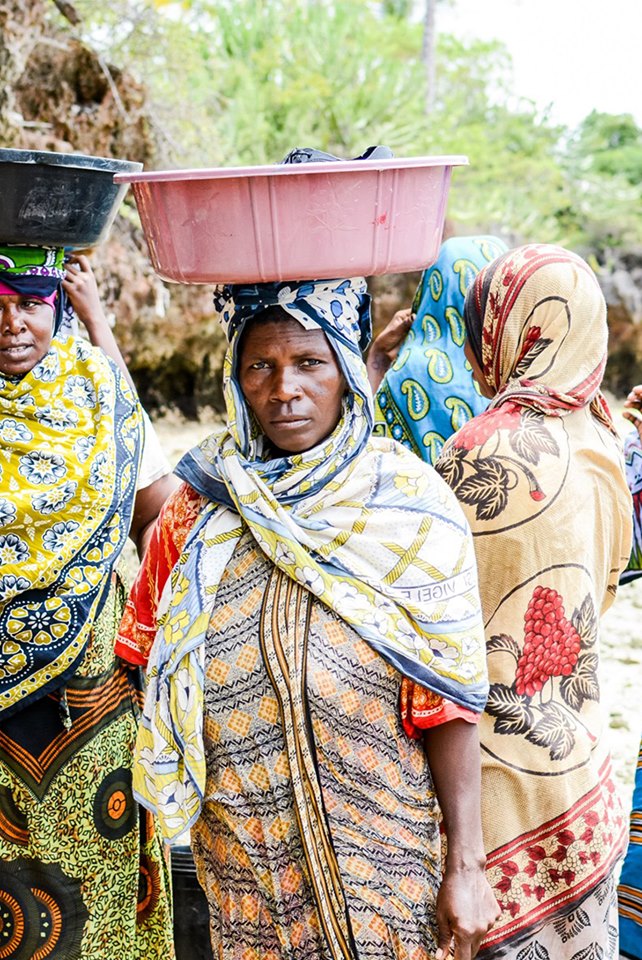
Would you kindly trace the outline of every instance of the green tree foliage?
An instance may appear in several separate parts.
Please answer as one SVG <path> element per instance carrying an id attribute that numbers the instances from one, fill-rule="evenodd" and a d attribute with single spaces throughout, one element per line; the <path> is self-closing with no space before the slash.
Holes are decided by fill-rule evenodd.
<path id="1" fill-rule="evenodd" d="M 556 236 L 554 218 L 558 197 L 563 188 L 556 152 L 561 131 L 538 114 L 533 105 L 525 101 L 513 102 L 509 92 L 510 60 L 504 47 L 496 43 L 464 44 L 454 37 L 442 36 L 438 44 L 437 99 L 434 113 L 429 120 L 434 134 L 430 145 L 438 152 L 467 154 L 470 160 L 470 168 L 457 174 L 457 187 L 452 194 L 451 215 L 474 228 L 498 230 L 526 239 Z"/>
<path id="2" fill-rule="evenodd" d="M 467 154 L 471 167 L 456 172 L 449 215 L 473 229 L 501 231 L 516 240 L 541 239 L 606 250 L 641 236 L 642 133 L 631 118 L 591 114 L 574 134 L 553 124 L 528 101 L 516 101 L 510 93 L 511 63 L 506 49 L 498 43 L 463 43 L 454 36 L 438 35 L 436 54 L 436 89 L 429 114 L 426 110 L 426 69 L 421 60 L 422 37 L 421 8 L 409 0 L 156 0 L 112 0 L 107 4 L 76 0 L 82 36 L 114 62 L 127 67 L 146 82 L 161 146 L 159 166 L 208 166 L 275 162 L 293 147 L 311 145 L 344 156 L 355 156 L 372 143 L 387 143 L 398 155 Z"/>
<path id="3" fill-rule="evenodd" d="M 413 0 L 383 0 L 382 7 L 383 14 L 391 15 L 400 18 L 407 18 L 412 14 L 414 5 Z"/>
<path id="4" fill-rule="evenodd" d="M 593 111 L 567 140 L 563 161 L 566 182 L 565 205 L 559 209 L 558 220 L 560 229 L 568 238 L 569 244 L 592 251 L 603 261 L 611 250 L 622 247 L 639 246 L 642 242 L 642 132 L 630 115 L 610 115 Z"/>
<path id="5" fill-rule="evenodd" d="M 642 130 L 638 127 L 630 114 L 615 115 L 605 114 L 593 111 L 584 121 L 579 130 L 576 140 L 576 150 L 588 158 L 592 170 L 601 175 L 622 177 L 632 184 L 639 184 L 642 180 Z"/>

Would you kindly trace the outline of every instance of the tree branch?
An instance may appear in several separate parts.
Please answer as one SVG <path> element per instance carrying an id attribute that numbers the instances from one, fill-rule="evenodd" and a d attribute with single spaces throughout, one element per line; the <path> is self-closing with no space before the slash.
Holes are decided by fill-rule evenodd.
<path id="1" fill-rule="evenodd" d="M 53 0 L 54 4 L 62 15 L 73 25 L 76 26 L 81 22 L 81 18 L 74 6 L 69 0 Z"/>

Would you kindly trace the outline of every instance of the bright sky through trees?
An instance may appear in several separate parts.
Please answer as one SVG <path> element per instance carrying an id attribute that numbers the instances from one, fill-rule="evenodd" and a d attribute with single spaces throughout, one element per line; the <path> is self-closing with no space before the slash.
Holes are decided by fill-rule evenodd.
<path id="1" fill-rule="evenodd" d="M 574 127 L 592 110 L 613 114 L 630 113 L 642 125 L 642 0 L 535 0 L 454 0 L 439 3 L 437 11 L 437 30 L 453 33 L 463 39 L 497 39 L 505 44 L 513 60 L 515 93 L 534 101 L 541 108 L 552 105 L 552 119 Z"/>

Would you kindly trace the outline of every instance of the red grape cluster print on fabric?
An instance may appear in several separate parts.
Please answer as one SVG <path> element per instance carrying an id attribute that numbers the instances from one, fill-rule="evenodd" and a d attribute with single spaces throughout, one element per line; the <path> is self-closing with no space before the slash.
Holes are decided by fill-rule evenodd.
<path id="1" fill-rule="evenodd" d="M 599 701 L 599 686 L 596 674 L 598 659 L 594 651 L 597 623 L 592 597 L 588 594 L 570 618 L 566 618 L 564 598 L 554 589 L 543 584 L 534 587 L 524 615 L 524 636 L 517 639 L 506 634 L 492 635 L 487 647 L 489 655 L 500 652 L 509 653 L 516 661 L 515 678 L 512 684 L 496 683 L 491 685 L 486 711 L 494 718 L 493 730 L 496 734 L 525 736 L 529 742 L 548 751 L 551 760 L 564 760 L 574 750 L 581 711 L 585 701 Z"/>

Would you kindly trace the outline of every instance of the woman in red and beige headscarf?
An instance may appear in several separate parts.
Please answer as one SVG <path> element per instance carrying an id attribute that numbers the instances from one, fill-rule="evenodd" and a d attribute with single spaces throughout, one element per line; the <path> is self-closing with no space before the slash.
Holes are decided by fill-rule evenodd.
<path id="1" fill-rule="evenodd" d="M 549 960 L 617 956 L 617 918 L 613 872 L 623 847 L 626 824 L 616 796 L 600 703 L 598 621 L 614 599 L 619 573 L 629 558 L 631 531 L 631 502 L 624 476 L 622 452 L 606 405 L 599 391 L 606 359 L 607 333 L 605 302 L 593 272 L 581 258 L 556 246 L 527 245 L 502 256 L 480 272 L 466 298 L 467 353 L 482 391 L 492 399 L 488 410 L 470 421 L 448 441 L 436 467 L 457 494 L 475 537 L 487 646 L 490 694 L 480 731 L 483 763 L 482 801 L 488 877 L 503 913 L 483 944 L 479 957 Z M 414 689 L 406 689 L 411 711 Z"/>

